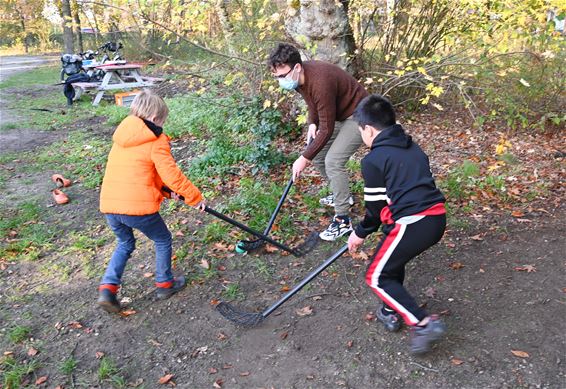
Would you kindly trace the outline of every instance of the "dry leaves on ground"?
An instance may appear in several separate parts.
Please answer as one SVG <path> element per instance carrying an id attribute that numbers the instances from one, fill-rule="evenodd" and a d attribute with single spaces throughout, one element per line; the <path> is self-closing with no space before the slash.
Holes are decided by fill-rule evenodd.
<path id="1" fill-rule="evenodd" d="M 524 358 L 528 358 L 530 356 L 527 352 L 519 350 L 511 350 L 511 353 L 517 357 Z"/>
<path id="2" fill-rule="evenodd" d="M 170 382 L 174 376 L 174 374 L 166 374 L 165 376 L 161 377 L 158 381 L 158 383 L 162 385 Z"/>

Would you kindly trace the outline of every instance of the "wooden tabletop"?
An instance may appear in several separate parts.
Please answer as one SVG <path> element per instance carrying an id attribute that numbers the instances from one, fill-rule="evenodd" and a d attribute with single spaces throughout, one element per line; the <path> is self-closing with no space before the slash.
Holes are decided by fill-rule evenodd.
<path id="1" fill-rule="evenodd" d="M 121 64 L 123 65 L 113 64 L 106 65 L 102 65 L 96 66 L 97 69 L 108 70 L 123 70 L 134 69 L 138 69 L 142 68 L 142 65 L 138 64 Z"/>

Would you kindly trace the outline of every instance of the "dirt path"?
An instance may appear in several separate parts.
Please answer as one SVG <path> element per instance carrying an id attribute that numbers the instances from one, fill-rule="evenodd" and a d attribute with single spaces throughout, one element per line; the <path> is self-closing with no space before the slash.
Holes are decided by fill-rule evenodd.
<path id="1" fill-rule="evenodd" d="M 496 217 L 468 216 L 461 228 L 451 225 L 443 241 L 414 261 L 408 269 L 407 285 L 428 311 L 440 313 L 450 329 L 447 338 L 425 357 L 415 358 L 407 352 L 408 330 L 393 335 L 384 331 L 372 316 L 378 301 L 363 281 L 369 261 L 345 256 L 270 317 L 262 326 L 251 329 L 237 328 L 217 313 L 212 302 L 225 296 L 230 285 L 238 284 L 234 305 L 254 311 L 269 306 L 342 244 L 322 244 L 304 258 L 281 256 L 278 252 L 239 256 L 223 247 L 203 255 L 196 252 L 202 244 L 203 228 L 213 220 L 182 208 L 168 214 L 167 222 L 175 227 L 174 247 L 192 243 L 196 250 L 176 267 L 193 281 L 187 289 L 163 303 L 154 299 L 151 279 L 145 276 L 153 271 L 152 248 L 147 240 L 141 238 L 126 272 L 121 296 L 131 315 L 125 316 L 108 315 L 96 307 L 98 277 L 115 244 L 101 216 L 96 210 L 97 192 L 78 184 L 72 187 L 73 202 L 65 207 L 46 207 L 43 211 L 58 235 L 44 256 L 30 261 L 0 261 L 0 352 L 27 367 L 32 360 L 40 364 L 26 379 L 31 388 L 38 377 L 48 376 L 47 384 L 41 387 L 90 388 L 132 387 L 159 388 L 158 380 L 170 373 L 178 388 L 565 388 L 566 379 L 566 327 L 566 279 L 564 207 L 534 211 L 520 218 L 501 215 Z M 9 197 L 22 192 L 48 203 L 49 172 L 27 174 L 20 161 L 6 162 L 1 168 L 22 172 L 6 180 L 4 192 Z M 20 344 L 12 342 L 7 335 L 19 325 L 31 331 Z M 205 272 L 200 261 L 213 259 L 207 255 L 215 255 L 214 270 Z M 77 365 L 68 375 L 62 367 L 70 359 Z M 22 144 L 18 150 L 28 150 L 41 144 Z M 312 308 L 312 314 L 303 315 L 305 306 Z M 110 363 L 117 369 L 102 369 Z"/>

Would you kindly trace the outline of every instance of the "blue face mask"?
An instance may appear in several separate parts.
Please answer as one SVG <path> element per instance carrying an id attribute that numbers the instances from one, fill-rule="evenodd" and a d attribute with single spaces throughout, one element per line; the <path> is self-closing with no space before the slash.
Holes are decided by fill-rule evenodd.
<path id="1" fill-rule="evenodd" d="M 294 68 L 291 74 L 291 78 L 278 78 L 278 81 L 281 88 L 287 90 L 293 90 L 297 88 L 299 84 L 299 80 L 293 80 L 293 77 L 295 70 Z"/>

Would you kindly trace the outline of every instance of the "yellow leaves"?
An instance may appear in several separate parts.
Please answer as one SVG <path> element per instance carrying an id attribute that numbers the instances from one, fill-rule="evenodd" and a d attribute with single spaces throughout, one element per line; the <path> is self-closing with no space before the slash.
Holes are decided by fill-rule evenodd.
<path id="1" fill-rule="evenodd" d="M 496 146 L 496 150 L 495 151 L 497 155 L 500 155 L 506 152 L 512 145 L 505 137 L 501 137 L 499 142 Z"/>
<path id="2" fill-rule="evenodd" d="M 301 115 L 297 115 L 296 120 L 298 125 L 303 125 L 307 123 L 307 115 L 305 114 L 299 114 Z"/>
<path id="3" fill-rule="evenodd" d="M 266 109 L 272 106 L 272 102 L 269 100 L 265 100 L 263 106 L 264 109 Z"/>

